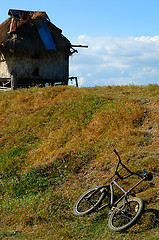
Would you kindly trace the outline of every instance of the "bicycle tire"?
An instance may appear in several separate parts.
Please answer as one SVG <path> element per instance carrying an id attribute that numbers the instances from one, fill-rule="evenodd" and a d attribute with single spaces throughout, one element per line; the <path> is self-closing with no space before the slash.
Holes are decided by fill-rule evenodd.
<path id="1" fill-rule="evenodd" d="M 126 203 L 125 204 L 124 209 L 123 206 L 124 202 L 123 202 L 117 206 L 118 207 L 114 209 L 109 218 L 108 223 L 108 227 L 113 231 L 121 231 L 126 230 L 136 223 L 136 222 L 140 217 L 142 214 L 144 208 L 144 204 L 142 199 L 137 197 L 131 197 L 133 198 L 128 198 Z"/>
<path id="2" fill-rule="evenodd" d="M 90 189 L 89 189 L 80 196 L 74 205 L 73 210 L 74 215 L 83 215 L 92 213 L 94 211 L 99 207 L 106 195 L 106 192 L 105 188 L 102 188 L 98 186 L 97 186 Z M 99 188 L 99 192 L 98 190 Z"/>

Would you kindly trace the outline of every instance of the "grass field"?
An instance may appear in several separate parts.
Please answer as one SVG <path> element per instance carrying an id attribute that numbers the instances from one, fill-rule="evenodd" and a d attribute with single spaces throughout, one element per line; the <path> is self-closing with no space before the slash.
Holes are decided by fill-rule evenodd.
<path id="1" fill-rule="evenodd" d="M 123 239 L 143 239 L 154 240 L 159 239 L 159 206 L 158 201 L 159 197 L 159 85 L 149 85 L 145 87 L 139 86 L 114 86 L 87 88 L 78 88 L 65 86 L 23 89 L 6 92 L 0 92 L 0 191 L 0 240 L 20 239 L 31 240 L 37 239 L 44 240 L 57 240 L 82 239 L 86 240 Z M 116 148 L 125 164 L 134 171 L 146 170 L 153 173 L 154 177 L 152 182 L 144 182 L 135 190 L 137 195 L 145 201 L 145 211 L 138 223 L 124 233 L 113 233 L 107 227 L 108 215 L 108 209 L 82 217 L 75 217 L 72 212 L 73 205 L 80 194 L 89 188 L 104 183 L 109 176 L 113 173 L 117 160 L 112 148 Z M 124 183 L 127 189 L 138 180 L 133 178 Z"/>

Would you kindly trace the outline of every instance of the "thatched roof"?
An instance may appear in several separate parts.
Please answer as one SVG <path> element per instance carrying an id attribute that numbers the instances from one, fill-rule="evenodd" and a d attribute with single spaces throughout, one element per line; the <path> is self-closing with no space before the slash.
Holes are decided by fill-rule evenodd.
<path id="1" fill-rule="evenodd" d="M 6 20 L 1 24 L 0 25 L 0 44 L 4 43 L 8 39 L 9 35 L 8 33 L 10 28 L 11 18 L 12 17 L 9 18 Z"/>
<path id="2" fill-rule="evenodd" d="M 71 47 L 70 41 L 62 35 L 62 30 L 58 28 L 52 23 L 50 21 L 46 13 L 44 12 L 20 11 L 22 10 L 9 10 L 10 17 L 0 25 L 0 50 L 3 52 L 12 52 L 15 54 L 27 54 L 31 55 L 42 54 L 46 54 L 50 49 L 54 53 L 56 50 L 63 49 L 68 55 Z M 49 41 L 49 47 L 46 47 Z"/>

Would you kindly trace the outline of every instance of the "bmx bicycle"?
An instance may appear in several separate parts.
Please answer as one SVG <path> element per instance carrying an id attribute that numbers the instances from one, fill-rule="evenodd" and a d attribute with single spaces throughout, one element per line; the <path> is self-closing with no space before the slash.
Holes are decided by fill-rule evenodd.
<path id="1" fill-rule="evenodd" d="M 114 151 L 118 158 L 118 162 L 116 167 L 115 174 L 110 178 L 101 186 L 97 186 L 90 189 L 83 193 L 78 199 L 74 205 L 73 209 L 73 213 L 78 216 L 80 216 L 104 209 L 105 207 L 109 207 L 109 213 L 108 227 L 113 231 L 121 231 L 125 230 L 129 228 L 136 223 L 136 222 L 141 216 L 143 212 L 144 208 L 144 204 L 141 198 L 135 196 L 131 197 L 129 196 L 134 189 L 145 180 L 150 182 L 153 178 L 152 173 L 147 173 L 144 169 L 142 175 L 133 172 L 127 167 L 123 164 L 119 155 L 117 151 L 114 148 L 113 152 Z M 126 192 L 124 188 L 119 185 L 119 181 L 128 178 L 133 175 L 139 176 L 140 180 Z M 124 194 L 116 200 L 114 192 L 114 186 L 120 189 Z M 122 176 L 121 173 L 122 169 L 124 169 L 124 173 Z M 119 165 L 121 167 L 119 170 Z M 103 201 L 105 203 L 102 205 Z"/>

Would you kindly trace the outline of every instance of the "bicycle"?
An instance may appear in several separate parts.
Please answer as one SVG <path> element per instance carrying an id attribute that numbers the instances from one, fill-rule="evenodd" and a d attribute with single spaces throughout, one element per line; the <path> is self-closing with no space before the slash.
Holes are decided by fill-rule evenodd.
<path id="1" fill-rule="evenodd" d="M 143 175 L 133 172 L 127 167 L 123 164 L 119 155 L 115 149 L 113 150 L 119 159 L 116 167 L 115 174 L 104 183 L 104 185 L 94 187 L 88 190 L 81 195 L 76 202 L 73 208 L 73 213 L 78 216 L 80 216 L 104 209 L 105 207 L 109 207 L 109 211 L 108 216 L 109 214 L 108 227 L 113 231 L 121 231 L 126 230 L 136 223 L 136 222 L 141 216 L 143 212 L 144 208 L 144 203 L 142 199 L 133 195 L 132 197 L 128 197 L 132 191 L 140 184 L 145 180 L 150 182 L 153 178 L 152 173 L 147 173 L 143 169 Z M 128 178 L 133 175 L 135 175 L 142 179 L 138 182 L 127 191 L 125 191 L 123 187 L 120 186 L 118 182 Z M 124 194 L 115 201 L 114 194 L 114 185 L 121 190 Z M 122 169 L 127 170 L 121 177 L 121 173 Z M 106 199 L 108 199 L 106 203 L 102 204 Z M 121 168 L 119 169 L 120 164 Z"/>

